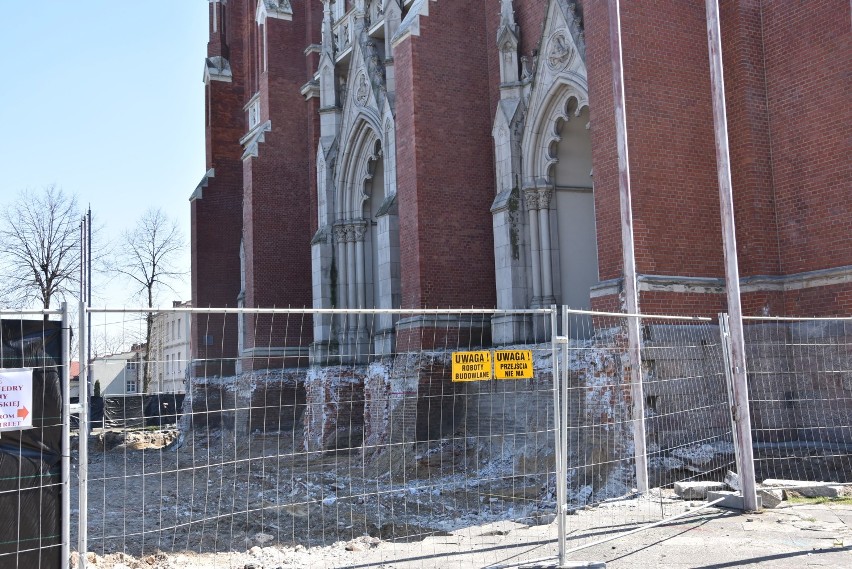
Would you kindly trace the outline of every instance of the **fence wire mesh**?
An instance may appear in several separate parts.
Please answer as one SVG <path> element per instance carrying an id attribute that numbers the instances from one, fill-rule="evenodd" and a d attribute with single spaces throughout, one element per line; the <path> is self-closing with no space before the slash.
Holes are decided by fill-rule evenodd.
<path id="1" fill-rule="evenodd" d="M 62 419 L 67 416 L 64 382 L 67 378 L 68 320 L 61 310 L 0 312 L 0 567 L 23 567 L 42 568 L 57 567 L 68 553 L 68 536 L 66 531 L 69 512 L 67 494 L 63 492 L 68 479 L 67 423 Z"/>
<path id="2" fill-rule="evenodd" d="M 88 462 L 88 548 L 103 567 L 128 557 L 156 560 L 162 553 L 190 556 L 201 566 L 244 567 L 252 562 L 265 566 L 336 567 L 397 561 L 419 566 L 483 566 L 516 556 L 519 561 L 555 548 L 556 532 L 536 543 L 519 534 L 513 543 L 494 548 L 492 539 L 513 530 L 551 523 L 555 511 L 554 410 L 550 311 L 503 313 L 526 324 L 534 334 L 532 343 L 510 348 L 530 355 L 531 378 L 492 379 L 491 371 L 479 381 L 452 381 L 455 353 L 484 354 L 497 363 L 490 330 L 495 311 L 334 312 L 298 311 L 172 311 L 193 318 L 192 339 L 202 357 L 177 363 L 186 371 L 183 405 L 173 426 L 143 417 L 143 422 L 107 420 L 91 432 Z M 137 380 L 139 385 L 156 386 L 155 370 L 166 365 L 136 343 L 147 335 L 148 314 L 93 310 L 93 338 L 108 333 L 125 339 L 124 352 L 96 358 L 91 367 L 105 397 Z M 329 331 L 326 342 L 313 342 L 315 328 Z M 476 374 L 464 368 L 458 376 L 467 380 Z M 481 370 L 474 355 L 468 365 Z"/>
<path id="3" fill-rule="evenodd" d="M 769 479 L 767 486 L 777 486 L 776 480 L 852 483 L 852 318 L 744 318 L 756 476 L 759 482 Z"/>
<path id="4" fill-rule="evenodd" d="M 727 387 L 718 325 L 707 319 L 642 316 L 639 326 L 641 374 L 631 369 L 628 321 L 632 316 L 565 310 L 564 327 L 566 337 L 563 394 L 567 408 L 567 546 L 569 552 L 598 542 L 602 537 L 612 536 L 686 512 L 690 504 L 675 496 L 674 483 L 703 480 L 723 481 L 728 468 L 734 468 L 735 458 Z M 638 393 L 642 398 L 640 409 L 644 412 L 644 444 L 637 447 L 638 419 L 633 402 Z M 648 467 L 649 492 L 638 492 L 636 468 Z"/>
<path id="5" fill-rule="evenodd" d="M 583 549 L 684 514 L 697 505 L 676 495 L 675 486 L 688 482 L 721 482 L 736 465 L 728 380 L 727 344 L 716 320 L 662 316 L 637 316 L 565 310 L 561 319 L 552 311 L 361 311 L 175 309 L 162 311 L 90 309 L 95 357 L 88 369 L 103 398 L 102 419 L 87 416 L 89 455 L 76 463 L 88 501 L 77 495 L 86 536 L 72 521 L 75 543 L 85 544 L 89 560 L 101 568 L 143 562 L 155 567 L 427 567 L 510 567 L 556 557 L 560 548 L 569 558 L 584 559 Z M 850 482 L 850 319 L 751 319 L 745 325 L 754 445 L 758 478 Z M 503 346 L 499 335 L 509 329 L 529 333 L 530 343 Z M 631 353 L 629 318 L 639 318 L 639 354 Z M 637 470 L 647 464 L 648 492 L 639 492 Z M 521 372 L 528 357 L 532 378 Z M 496 379 L 498 365 L 510 379 Z M 480 358 L 489 359 L 485 377 Z"/>

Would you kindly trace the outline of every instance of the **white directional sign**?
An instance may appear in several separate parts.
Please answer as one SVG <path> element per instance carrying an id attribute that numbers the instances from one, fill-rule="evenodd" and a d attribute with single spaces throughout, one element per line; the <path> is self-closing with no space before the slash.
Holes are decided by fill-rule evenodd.
<path id="1" fill-rule="evenodd" d="M 32 428 L 32 413 L 33 369 L 0 369 L 0 431 L 18 430 Z"/>

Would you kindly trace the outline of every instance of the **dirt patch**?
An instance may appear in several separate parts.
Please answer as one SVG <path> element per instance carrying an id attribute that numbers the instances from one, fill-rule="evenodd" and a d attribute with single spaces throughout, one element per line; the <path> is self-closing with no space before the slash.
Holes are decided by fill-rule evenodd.
<path id="1" fill-rule="evenodd" d="M 367 538 L 396 543 L 420 541 L 431 536 L 447 536 L 456 529 L 506 519 L 534 525 L 553 513 L 554 503 L 547 479 L 553 464 L 527 462 L 520 471 L 511 459 L 501 466 L 476 438 L 460 437 L 428 443 L 413 443 L 331 452 L 302 451 L 302 434 L 297 431 L 257 434 L 240 439 L 228 430 L 191 430 L 178 445 L 176 431 L 103 433 L 89 455 L 88 527 L 89 549 L 102 557 L 120 553 L 151 561 L 159 553 L 245 551 L 255 547 L 320 547 Z"/>

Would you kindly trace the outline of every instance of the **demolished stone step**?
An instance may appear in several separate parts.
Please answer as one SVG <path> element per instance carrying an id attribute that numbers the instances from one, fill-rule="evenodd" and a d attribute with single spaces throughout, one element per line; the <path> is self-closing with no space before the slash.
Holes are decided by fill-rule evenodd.
<path id="1" fill-rule="evenodd" d="M 765 479 L 762 485 L 767 488 L 780 488 L 785 491 L 794 492 L 802 496 L 810 498 L 817 498 L 821 497 L 834 498 L 848 496 L 852 496 L 852 486 L 846 486 L 830 482 L 817 482 L 796 480 L 776 479 Z"/>
<path id="2" fill-rule="evenodd" d="M 703 500 L 706 498 L 708 491 L 715 491 L 727 489 L 725 482 L 706 481 L 699 481 L 695 482 L 676 482 L 674 486 L 674 491 L 676 495 L 685 500 Z"/>

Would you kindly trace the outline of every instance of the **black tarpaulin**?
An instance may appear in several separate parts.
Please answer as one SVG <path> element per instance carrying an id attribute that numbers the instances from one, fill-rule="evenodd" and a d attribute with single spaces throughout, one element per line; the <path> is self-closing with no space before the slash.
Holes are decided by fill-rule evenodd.
<path id="1" fill-rule="evenodd" d="M 129 396 L 109 397 L 105 397 L 103 401 L 103 414 L 104 428 L 108 429 L 123 428 L 140 428 L 145 426 L 144 415 L 144 397 L 141 395 L 127 395 Z"/>
<path id="2" fill-rule="evenodd" d="M 62 437 L 61 414 L 62 404 L 61 391 L 62 339 L 60 322 L 39 321 L 0 320 L 0 368 L 33 368 L 32 429 L 5 431 L 0 434 L 0 568 L 60 567 L 61 550 L 61 459 Z"/>
<path id="3" fill-rule="evenodd" d="M 184 394 L 164 394 L 113 396 L 103 398 L 103 414 L 104 428 L 109 429 L 140 428 L 148 426 L 161 426 L 175 424 L 181 413 Z"/>

